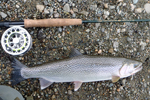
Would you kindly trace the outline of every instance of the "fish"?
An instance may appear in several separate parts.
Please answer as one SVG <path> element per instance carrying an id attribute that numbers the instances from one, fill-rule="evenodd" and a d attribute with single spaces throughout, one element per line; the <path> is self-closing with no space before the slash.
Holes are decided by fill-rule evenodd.
<path id="1" fill-rule="evenodd" d="M 53 82 L 57 83 L 62 82 L 73 82 L 74 84 L 74 91 L 76 91 L 79 89 L 83 82 L 92 82 L 97 81 L 112 80 L 112 82 L 116 82 L 121 78 L 125 78 L 129 76 L 133 75 L 138 72 L 142 70 L 143 66 L 142 67 L 142 62 L 125 58 L 115 57 L 111 57 L 93 56 L 83 55 L 77 50 L 73 48 L 71 51 L 70 55 L 68 59 L 60 60 L 53 62 L 30 68 L 24 65 L 16 59 L 14 58 L 11 60 L 12 64 L 12 66 L 14 69 L 12 73 L 12 85 L 14 85 L 26 79 L 33 78 L 39 78 L 40 85 L 41 89 L 42 90 L 46 88 L 52 84 Z"/>
<path id="2" fill-rule="evenodd" d="M 0 85 L 0 100 L 25 100 L 21 94 L 21 93 L 16 90 L 15 89 L 8 86 L 2 85 Z"/>

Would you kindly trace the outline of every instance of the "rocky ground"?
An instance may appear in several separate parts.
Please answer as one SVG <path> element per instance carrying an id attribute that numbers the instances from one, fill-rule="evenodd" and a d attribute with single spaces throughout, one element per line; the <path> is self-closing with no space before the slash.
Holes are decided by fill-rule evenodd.
<path id="1" fill-rule="evenodd" d="M 93 100 L 103 100 L 107 99 L 114 100 L 150 100 L 150 28 L 150 22 L 126 22 L 122 23 L 100 23 L 94 24 L 92 23 L 84 24 L 77 26 L 58 27 L 44 28 L 25 28 L 31 34 L 33 41 L 32 49 L 23 56 L 17 56 L 16 58 L 20 60 L 24 64 L 31 67 L 43 64 L 49 62 L 67 58 L 70 52 L 70 46 L 73 46 L 79 50 L 83 54 L 88 55 L 92 55 L 122 57 L 129 58 L 141 61 L 143 64 L 143 70 L 132 77 L 121 79 L 117 82 L 113 83 L 110 81 L 97 82 L 83 83 L 81 87 L 78 91 L 74 92 L 73 89 L 73 85 L 69 83 L 55 83 L 46 89 L 41 91 L 38 79 L 30 79 L 23 81 L 17 85 L 11 86 L 11 74 L 12 68 L 10 62 L 8 58 L 11 55 L 6 54 L 2 47 L 0 45 L 0 84 L 10 86 L 19 91 L 27 100 Z M 150 19 L 149 0 L 83 0 L 14 0 L 0 0 L 0 21 L 17 21 L 25 19 L 34 19 L 57 18 L 80 18 L 83 20 L 93 20 L 97 19 L 102 20 L 102 19 L 109 20 L 146 19 Z M 8 28 L 0 28 L 1 35 Z M 145 6 L 146 3 L 149 6 Z"/>

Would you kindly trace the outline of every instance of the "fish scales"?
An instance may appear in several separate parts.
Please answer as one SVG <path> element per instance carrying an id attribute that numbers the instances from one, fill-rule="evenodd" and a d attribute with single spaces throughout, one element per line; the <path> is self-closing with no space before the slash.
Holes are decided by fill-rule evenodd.
<path id="1" fill-rule="evenodd" d="M 32 78 L 39 78 L 41 87 L 41 89 L 43 89 L 47 87 L 53 83 L 54 82 L 74 82 L 75 87 L 74 89 L 75 91 L 78 90 L 82 83 L 83 82 L 103 81 L 104 80 L 111 80 L 114 82 L 118 81 L 120 78 L 124 78 L 134 74 L 142 70 L 142 63 L 138 61 L 128 59 L 124 58 L 116 57 L 110 57 L 90 56 L 84 56 L 78 51 L 74 49 L 70 55 L 71 58 L 58 61 L 49 63 L 39 66 L 30 68 L 20 63 L 18 60 L 14 59 L 12 61 L 12 67 L 13 67 L 18 70 L 14 70 L 14 73 L 12 77 L 14 80 L 12 83 L 15 84 L 25 79 Z"/>
<path id="2" fill-rule="evenodd" d="M 64 60 L 53 63 L 46 64 L 38 67 L 32 68 L 23 68 L 21 71 L 21 75 L 25 77 L 26 78 L 36 78 L 41 77 L 54 82 L 69 82 L 76 81 L 76 80 L 84 82 L 97 81 L 108 79 L 111 79 L 111 75 L 113 74 L 116 75 L 119 73 L 114 73 L 122 67 L 122 64 L 127 60 L 124 58 L 110 58 L 102 57 L 84 56 L 80 56 L 82 57 L 77 57 L 72 59 Z M 106 73 L 108 74 L 106 75 L 105 75 Z M 108 75 L 109 72 L 110 75 Z M 109 71 L 108 69 L 109 67 Z M 112 63 L 109 63 L 110 62 Z"/>

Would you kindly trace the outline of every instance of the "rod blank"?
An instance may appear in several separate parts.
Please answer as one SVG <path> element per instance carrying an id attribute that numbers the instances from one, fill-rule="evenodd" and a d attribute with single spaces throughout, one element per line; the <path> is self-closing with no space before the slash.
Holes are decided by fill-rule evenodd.
<path id="1" fill-rule="evenodd" d="M 101 23 L 116 22 L 146 22 L 150 21 L 150 19 L 144 19 L 128 20 L 89 20 L 73 19 L 44 19 L 34 20 L 28 19 L 24 19 L 24 21 L 20 21 L 0 22 L 0 27 L 5 27 L 18 26 L 22 26 L 27 28 L 28 27 L 51 27 L 56 26 L 54 27 L 58 26 L 62 26 L 77 25 L 81 25 L 83 23 Z"/>

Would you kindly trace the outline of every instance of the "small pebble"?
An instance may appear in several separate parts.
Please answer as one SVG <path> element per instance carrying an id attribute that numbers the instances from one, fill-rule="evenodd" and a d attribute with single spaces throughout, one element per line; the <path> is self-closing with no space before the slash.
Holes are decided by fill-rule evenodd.
<path id="1" fill-rule="evenodd" d="M 122 82 L 123 85 L 125 85 L 126 81 L 126 79 L 123 79 Z"/>
<path id="2" fill-rule="evenodd" d="M 132 4 L 130 4 L 131 8 L 131 12 L 132 11 L 134 10 L 136 6 Z"/>
<path id="3" fill-rule="evenodd" d="M 86 32 L 89 33 L 90 31 L 90 29 L 87 29 Z"/>
<path id="4" fill-rule="evenodd" d="M 110 12 L 109 14 L 109 11 L 104 10 L 104 15 L 109 16 Z"/>
<path id="5" fill-rule="evenodd" d="M 29 96 L 25 99 L 28 100 L 34 100 L 33 97 L 34 96 Z"/>
<path id="6" fill-rule="evenodd" d="M 102 52 L 101 48 L 98 52 L 98 54 L 101 54 Z"/>
<path id="7" fill-rule="evenodd" d="M 150 3 L 146 3 L 144 6 L 145 11 L 148 13 L 150 13 Z"/>
<path id="8" fill-rule="evenodd" d="M 78 12 L 78 9 L 77 8 L 73 8 L 74 13 L 75 12 Z"/>
<path id="9" fill-rule="evenodd" d="M 115 52 L 114 51 L 113 48 L 110 48 L 108 52 L 111 53 Z"/>
<path id="10" fill-rule="evenodd" d="M 149 74 L 150 73 L 150 69 L 148 69 Z"/>
<path id="11" fill-rule="evenodd" d="M 21 6 L 17 5 L 16 4 L 16 8 L 19 8 Z"/>
<path id="12" fill-rule="evenodd" d="M 68 94 L 71 95 L 72 93 L 72 91 L 70 90 L 68 90 Z"/>
<path id="13" fill-rule="evenodd" d="M 146 43 L 142 41 L 140 42 L 141 50 L 144 50 L 146 45 Z"/>
<path id="14" fill-rule="evenodd" d="M 97 9 L 97 5 L 90 5 L 90 10 L 96 10 Z"/>
<path id="15" fill-rule="evenodd" d="M 133 4 L 136 4 L 138 1 L 139 0 L 133 0 Z"/>
<path id="16" fill-rule="evenodd" d="M 59 16 L 59 13 L 55 13 L 54 16 L 56 18 L 60 17 Z"/>
<path id="17" fill-rule="evenodd" d="M 78 13 L 85 15 L 86 17 L 89 13 L 89 12 L 82 10 L 84 11 L 82 11 Z"/>
<path id="18" fill-rule="evenodd" d="M 40 12 L 42 12 L 44 9 L 44 5 L 36 5 L 36 9 Z"/>
<path id="19" fill-rule="evenodd" d="M 118 87 L 117 92 L 120 92 L 120 88 L 119 89 Z"/>
<path id="20" fill-rule="evenodd" d="M 115 6 L 109 6 L 110 9 L 115 9 Z"/>
<path id="21" fill-rule="evenodd" d="M 122 28 L 124 29 L 121 29 L 121 32 L 126 32 L 126 28 Z"/>
<path id="22" fill-rule="evenodd" d="M 105 9 L 108 9 L 108 3 L 105 3 L 104 6 Z"/>
<path id="23" fill-rule="evenodd" d="M 118 49 L 119 44 L 116 40 L 114 43 L 113 41 L 113 46 L 115 51 L 117 51 L 117 47 Z"/>
<path id="24" fill-rule="evenodd" d="M 0 14 L 2 18 L 6 18 L 7 16 L 8 15 L 3 12 L 0 12 Z"/>
<path id="25" fill-rule="evenodd" d="M 64 11 L 69 12 L 70 12 L 70 8 L 69 4 L 65 4 L 63 8 Z"/>
<path id="26" fill-rule="evenodd" d="M 49 14 L 49 12 L 45 7 L 44 12 L 45 14 Z"/>
<path id="27" fill-rule="evenodd" d="M 150 41 L 149 39 L 146 39 L 146 43 L 149 43 Z"/>
<path id="28" fill-rule="evenodd" d="M 135 11 L 135 13 L 141 13 L 143 10 L 143 8 L 136 8 Z"/>
<path id="29" fill-rule="evenodd" d="M 55 95 L 52 95 L 52 99 L 55 99 Z"/>

